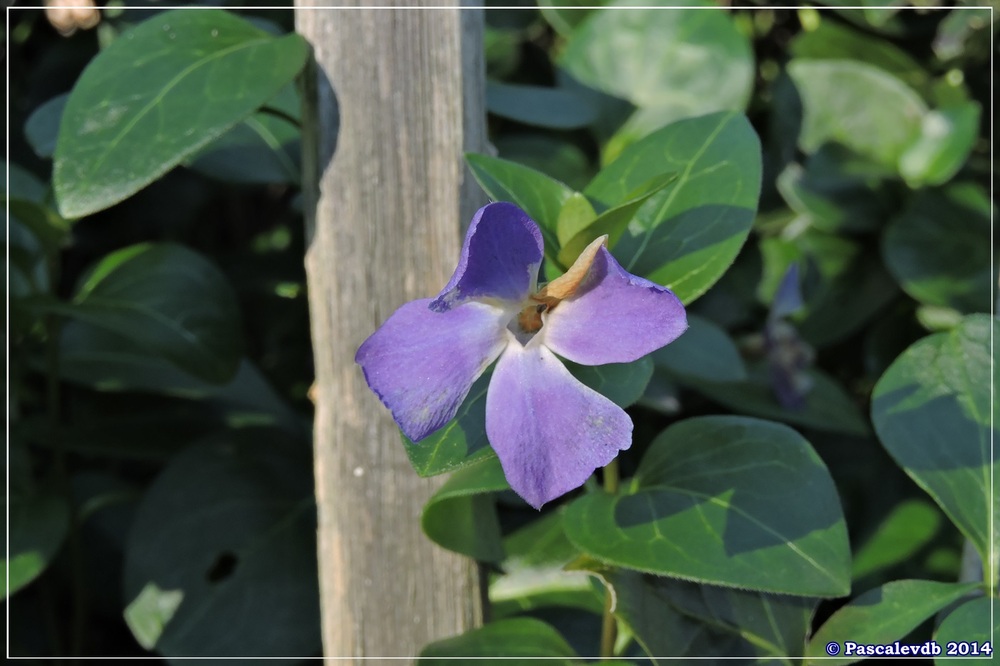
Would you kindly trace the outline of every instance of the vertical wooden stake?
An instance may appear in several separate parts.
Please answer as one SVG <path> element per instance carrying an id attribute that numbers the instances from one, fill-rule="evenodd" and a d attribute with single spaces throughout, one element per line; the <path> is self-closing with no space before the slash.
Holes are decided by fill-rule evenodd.
<path id="1" fill-rule="evenodd" d="M 426 642 L 462 632 L 476 625 L 483 611 L 475 564 L 434 545 L 420 532 L 420 511 L 438 484 L 418 477 L 410 466 L 391 416 L 367 387 L 353 356 L 360 343 L 403 302 L 433 295 L 447 282 L 459 256 L 461 226 L 484 200 L 463 163 L 463 151 L 485 149 L 484 72 L 481 9 L 309 9 L 312 0 L 296 2 L 296 27 L 314 46 L 316 66 L 305 82 L 307 97 L 304 114 L 304 184 L 308 247 L 306 261 L 316 373 L 315 463 L 319 524 L 319 559 L 324 650 L 328 656 L 414 656 Z"/>

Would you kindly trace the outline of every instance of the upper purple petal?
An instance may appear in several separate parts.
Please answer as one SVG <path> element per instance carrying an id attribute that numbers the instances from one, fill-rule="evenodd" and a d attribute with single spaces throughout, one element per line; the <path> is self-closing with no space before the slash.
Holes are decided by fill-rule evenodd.
<path id="1" fill-rule="evenodd" d="M 542 345 L 511 342 L 501 356 L 490 382 L 486 405 L 486 429 L 488 438 L 499 458 L 510 487 L 535 509 L 583 484 L 596 469 L 608 464 L 618 453 L 631 445 L 632 422 L 623 410 L 605 397 L 576 380 L 556 357 Z"/>
<path id="2" fill-rule="evenodd" d="M 459 264 L 448 284 L 431 304 L 431 310 L 442 312 L 473 298 L 492 298 L 510 301 L 522 301 L 534 288 L 543 255 L 543 241 L 538 225 L 522 210 L 512 203 L 496 202 L 479 209 L 471 222 L 463 246 Z"/>
<path id="3" fill-rule="evenodd" d="M 414 441 L 420 440 L 452 420 L 475 381 L 500 353 L 507 341 L 506 314 L 498 308 L 474 302 L 440 313 L 428 309 L 432 299 L 421 299 L 403 305 L 358 348 L 355 360 L 362 367 L 368 385 L 391 411 L 394 419 L 404 433 Z"/>
<path id="4" fill-rule="evenodd" d="M 670 290 L 624 270 L 607 249 L 602 247 L 598 252 L 587 276 L 573 296 L 561 302 L 546 314 L 541 332 L 544 345 L 565 358 L 584 365 L 631 362 L 673 341 L 687 329 L 686 312 L 681 302 Z"/>

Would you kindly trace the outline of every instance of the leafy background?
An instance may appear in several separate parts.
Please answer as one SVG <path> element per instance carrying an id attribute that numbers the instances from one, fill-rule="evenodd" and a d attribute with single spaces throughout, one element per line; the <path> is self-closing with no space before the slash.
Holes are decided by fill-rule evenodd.
<path id="1" fill-rule="evenodd" d="M 537 514 L 510 492 L 482 433 L 483 381 L 450 427 L 418 445 L 404 441 L 417 474 L 452 474 L 424 511 L 422 527 L 437 543 L 490 564 L 491 624 L 426 647 L 421 663 L 453 655 L 544 654 L 566 660 L 597 653 L 606 590 L 614 591 L 622 663 L 649 655 L 744 655 L 764 661 L 823 656 L 827 641 L 986 640 L 997 572 L 990 442 L 994 434 L 989 343 L 994 330 L 989 142 L 992 13 L 985 9 L 876 8 L 572 9 L 544 0 L 535 6 L 486 13 L 487 106 L 495 155 L 469 155 L 468 166 L 489 196 L 521 204 L 544 228 L 547 277 L 557 275 L 590 239 L 608 232 L 617 258 L 631 271 L 670 286 L 688 304 L 692 327 L 678 342 L 634 364 L 571 370 L 627 409 L 636 425 L 633 449 L 621 458 L 621 489 L 611 496 L 592 484 Z M 320 652 L 310 451 L 311 371 L 298 171 L 299 102 L 294 83 L 309 54 L 288 10 L 168 11 L 109 8 L 96 28 L 60 37 L 39 10 L 9 12 L 10 99 L 8 264 L 10 381 L 8 614 L 14 655 L 315 655 Z M 813 350 L 804 405 L 789 409 L 776 400 L 764 342 L 780 281 L 797 265 L 803 302 L 784 322 Z"/>

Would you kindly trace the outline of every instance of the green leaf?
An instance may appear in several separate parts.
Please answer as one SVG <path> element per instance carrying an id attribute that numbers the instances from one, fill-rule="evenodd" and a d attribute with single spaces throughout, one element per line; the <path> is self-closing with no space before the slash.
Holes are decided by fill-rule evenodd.
<path id="1" fill-rule="evenodd" d="M 517 204 L 539 225 L 544 237 L 546 256 L 554 255 L 557 247 L 557 227 L 560 211 L 574 193 L 572 189 L 538 171 L 509 161 L 482 155 L 468 153 L 466 159 L 474 176 L 488 196 L 495 201 L 507 201 Z"/>
<path id="2" fill-rule="evenodd" d="M 866 592 L 835 612 L 812 637 L 807 648 L 807 664 L 821 664 L 835 666 L 861 661 L 866 655 L 849 655 L 845 641 L 851 641 L 862 645 L 891 643 L 902 638 L 935 613 L 978 587 L 977 584 L 946 583 L 921 580 L 897 580 Z M 837 658 L 830 660 L 826 645 L 836 641 L 841 649 Z"/>
<path id="3" fill-rule="evenodd" d="M 7 578 L 5 584 L 5 599 L 29 584 L 45 570 L 55 557 L 66 537 L 69 525 L 69 507 L 63 498 L 53 495 L 14 495 L 9 498 L 9 559 L 5 559 Z"/>
<path id="4" fill-rule="evenodd" d="M 684 303 L 689 303 L 707 290 L 730 266 L 745 241 L 755 215 L 761 183 L 761 157 L 759 140 L 745 117 L 735 113 L 720 113 L 678 122 L 659 130 L 626 149 L 618 159 L 603 169 L 584 191 L 587 196 L 610 208 L 627 200 L 637 188 L 649 182 L 652 177 L 677 172 L 677 180 L 651 197 L 639 210 L 614 249 L 614 254 L 627 270 L 670 288 Z"/>
<path id="5" fill-rule="evenodd" d="M 790 47 L 791 54 L 797 59 L 828 60 L 850 60 L 859 61 L 879 68 L 900 79 L 918 90 L 924 90 L 929 84 L 927 71 L 917 61 L 906 52 L 885 39 L 880 39 L 833 20 L 821 20 L 816 30 L 800 32 L 792 41 Z"/>
<path id="6" fill-rule="evenodd" d="M 583 20 L 587 18 L 593 10 L 577 8 L 579 4 L 578 0 L 538 0 L 539 11 L 552 28 L 559 34 L 563 36 L 569 36 Z M 599 6 L 605 4 L 602 0 L 588 3 L 591 6 Z"/>
<path id="7" fill-rule="evenodd" d="M 995 645 L 991 642 L 1000 631 L 1000 615 L 993 615 L 992 608 L 995 601 L 988 597 L 981 597 L 964 603 L 946 616 L 937 629 L 933 638 L 942 649 L 942 655 L 935 659 L 935 664 L 942 665 L 949 664 L 954 666 L 963 662 L 973 655 L 991 658 Z M 948 643 L 956 643 L 954 654 L 962 658 L 948 658 Z M 968 644 L 969 649 L 966 656 L 959 651 L 962 643 Z M 991 617 L 995 621 L 991 627 Z M 972 642 L 978 650 L 973 649 Z"/>
<path id="8" fill-rule="evenodd" d="M 961 6 L 952 9 L 938 25 L 937 32 L 932 45 L 934 52 L 940 60 L 947 61 L 964 57 L 970 60 L 981 54 L 986 54 L 990 48 L 989 34 L 993 25 L 993 9 L 989 6 L 975 7 L 963 2 Z M 976 53 L 976 37 L 980 37 L 979 48 L 980 53 Z"/>
<path id="9" fill-rule="evenodd" d="M 201 256 L 179 245 L 163 243 L 135 245 L 112 253 L 99 262 L 79 286 L 71 304 L 51 303 L 44 306 L 48 310 L 106 329 L 123 337 L 148 354 L 160 356 L 197 378 L 216 383 L 227 382 L 237 370 L 241 358 L 242 338 L 235 294 L 226 279 L 213 264 Z"/>
<path id="10" fill-rule="evenodd" d="M 566 511 L 565 527 L 568 537 L 582 551 L 608 564 L 705 583 L 803 596 L 834 597 L 848 594 L 850 557 L 846 529 L 838 496 L 825 466 L 805 439 L 784 425 L 742 417 L 720 416 L 687 419 L 669 428 L 655 440 L 643 458 L 629 494 L 613 496 L 601 492 L 591 493 L 573 502 Z"/>
<path id="11" fill-rule="evenodd" d="M 537 658 L 546 658 L 545 664 L 571 666 L 576 655 L 566 641 L 554 628 L 540 620 L 525 617 L 501 620 L 454 637 L 436 641 L 424 647 L 417 661 L 418 666 L 453 666 L 456 658 L 475 658 L 475 663 L 487 666 L 517 666 L 537 664 Z"/>
<path id="12" fill-rule="evenodd" d="M 651 355 L 655 365 L 668 371 L 676 377 L 715 382 L 730 382 L 747 380 L 747 374 L 744 362 L 735 344 L 724 330 L 709 320 L 688 312 L 688 330 L 672 343 L 656 351 Z"/>
<path id="13" fill-rule="evenodd" d="M 571 90 L 556 88 L 488 81 L 486 85 L 486 106 L 488 111 L 493 114 L 530 125 L 558 129 L 575 129 L 587 126 L 595 121 L 598 112 L 588 99 Z"/>
<path id="14" fill-rule="evenodd" d="M 646 578 L 647 583 L 653 582 L 672 605 L 686 615 L 705 623 L 713 628 L 742 638 L 750 644 L 754 653 L 760 656 L 784 657 L 803 654 L 813 614 L 819 599 L 756 592 L 705 585 L 698 585 L 679 580 Z"/>
<path id="15" fill-rule="evenodd" d="M 4 182 L 4 192 L 10 199 L 21 199 L 38 204 L 44 203 L 48 193 L 48 188 L 41 180 L 30 171 L 15 163 L 6 162 L 8 181 Z"/>
<path id="16" fill-rule="evenodd" d="M 503 574 L 490 581 L 489 596 L 494 618 L 508 617 L 534 609 L 553 606 L 586 610 L 598 615 L 602 613 L 604 602 L 604 590 L 587 571 L 566 570 L 566 565 L 580 556 L 579 550 L 566 538 L 562 523 L 562 509 L 540 516 L 504 539 L 503 543 L 507 556 L 502 565 Z"/>
<path id="17" fill-rule="evenodd" d="M 617 244 L 638 210 L 648 199 L 678 179 L 678 173 L 669 173 L 656 176 L 639 186 L 626 201 L 605 211 L 591 221 L 565 242 L 559 253 L 559 261 L 566 266 L 570 266 L 589 244 L 603 235 L 608 235 L 607 247 L 612 250 Z"/>
<path id="18" fill-rule="evenodd" d="M 521 133 L 506 133 L 492 139 L 500 158 L 531 168 L 569 186 L 572 190 L 581 189 L 587 184 L 595 172 L 586 153 L 575 143 L 557 134 Z"/>
<path id="19" fill-rule="evenodd" d="M 463 467 L 491 458 L 495 458 L 495 454 L 488 441 L 485 429 L 485 402 L 492 371 L 488 371 L 475 382 L 454 419 L 440 429 L 419 442 L 414 442 L 401 433 L 407 454 L 414 469 L 422 477 L 428 477 L 457 470 Z"/>
<path id="20" fill-rule="evenodd" d="M 919 133 L 923 116 L 927 110 L 925 103 L 914 91 L 898 79 L 883 70 L 868 64 L 849 60 L 795 60 L 788 63 L 787 70 L 801 97 L 803 116 L 799 145 L 806 153 L 812 153 L 828 142 L 837 142 L 895 173 L 900 157 Z"/>
<path id="21" fill-rule="evenodd" d="M 24 129 L 25 137 L 38 157 L 51 158 L 55 150 L 59 127 L 63 113 L 69 94 L 65 93 L 52 98 L 37 107 L 26 121 Z"/>
<path id="22" fill-rule="evenodd" d="M 704 658 L 717 657 L 751 657 L 755 654 L 752 645 L 742 638 L 680 611 L 675 604 L 676 600 L 673 595 L 680 582 L 627 570 L 603 570 L 598 567 L 595 571 L 613 592 L 615 617 L 633 636 L 652 664 L 666 666 L 685 656 Z"/>
<path id="23" fill-rule="evenodd" d="M 125 615 L 137 638 L 166 656 L 276 656 L 313 654 L 320 652 L 319 603 L 316 582 L 315 520 L 309 455 L 293 455 L 294 449 L 274 446 L 273 440 L 242 438 L 238 442 L 225 440 L 193 446 L 175 458 L 149 488 L 138 507 L 125 551 L 124 592 L 128 608 Z M 266 600 L 268 612 L 248 612 L 247 599 Z"/>
<path id="24" fill-rule="evenodd" d="M 990 445 L 996 435 L 994 414 L 996 409 L 990 396 L 999 388 L 991 374 L 990 339 L 1000 333 L 1000 324 L 986 315 L 971 315 L 957 328 L 949 332 L 931 335 L 910 346 L 889 368 L 876 384 L 873 394 L 871 413 L 878 437 L 891 456 L 920 487 L 927 491 L 978 550 L 987 571 L 996 572 L 997 542 L 990 544 L 989 535 L 1000 533 L 1000 525 L 990 522 L 990 517 L 1000 517 L 996 498 L 991 496 L 991 479 L 994 473 Z"/>
<path id="25" fill-rule="evenodd" d="M 565 360 L 566 366 L 576 378 L 584 384 L 612 400 L 616 404 L 623 408 L 631 406 L 641 398 L 653 374 L 653 361 L 648 355 L 630 363 L 608 364 L 597 366 L 583 366 Z"/>
<path id="26" fill-rule="evenodd" d="M 443 547 L 484 562 L 500 562 L 504 556 L 499 522 L 493 502 L 488 493 L 509 489 L 498 459 L 493 457 L 455 472 L 430 499 L 424 508 L 420 525 L 428 537 Z"/>
<path id="27" fill-rule="evenodd" d="M 153 650 L 157 642 L 184 599 L 184 593 L 180 590 L 162 590 L 153 582 L 149 582 L 139 594 L 124 610 L 123 614 L 125 621 L 139 644 L 147 650 Z"/>
<path id="28" fill-rule="evenodd" d="M 871 537 L 856 552 L 852 566 L 852 577 L 856 580 L 874 572 L 908 560 L 934 537 L 940 526 L 940 513 L 932 506 L 921 500 L 909 500 L 899 503 L 874 531 Z"/>
<path id="29" fill-rule="evenodd" d="M 268 101 L 264 110 L 254 113 L 196 153 L 184 160 L 184 165 L 207 176 L 230 182 L 259 184 L 276 183 L 289 183 L 298 185 L 300 181 L 299 171 L 301 134 L 297 121 L 300 115 L 298 94 L 294 85 L 287 85 L 275 98 Z"/>
<path id="30" fill-rule="evenodd" d="M 597 214 L 589 200 L 581 193 L 575 192 L 565 203 L 559 213 L 556 225 L 557 239 L 561 248 L 565 247 L 566 243 L 581 231 L 596 220 Z M 572 265 L 571 261 L 562 263 L 567 266 Z"/>
<path id="31" fill-rule="evenodd" d="M 33 326 L 37 318 L 22 316 L 22 311 L 18 304 L 19 300 L 49 293 L 51 286 L 49 274 L 49 263 L 46 250 L 36 234 L 23 222 L 20 216 L 11 211 L 8 223 L 7 243 L 8 263 L 8 289 L 14 308 L 11 319 L 12 329 L 19 331 L 18 336 L 27 334 Z M 35 206 L 28 202 L 22 202 L 29 206 Z"/>
<path id="32" fill-rule="evenodd" d="M 70 224 L 45 204 L 12 197 L 6 199 L 11 219 L 27 228 L 40 242 L 46 253 L 51 255 L 56 253 L 69 242 L 70 234 Z"/>
<path id="33" fill-rule="evenodd" d="M 692 388 L 713 400 L 737 412 L 823 430 L 862 436 L 868 434 L 869 428 L 860 410 L 851 397 L 829 376 L 817 369 L 805 371 L 813 385 L 805 397 L 805 408 L 798 410 L 782 407 L 775 398 L 766 364 L 760 363 L 749 367 L 748 380 L 739 382 L 713 382 L 695 379 L 690 376 L 676 376 L 677 381 Z"/>
<path id="34" fill-rule="evenodd" d="M 968 102 L 954 107 L 930 111 L 923 117 L 919 135 L 900 157 L 899 172 L 911 187 L 942 184 L 956 174 L 968 157 L 979 134 L 980 122 L 980 105 L 975 102 Z"/>
<path id="35" fill-rule="evenodd" d="M 297 34 L 276 38 L 231 14 L 216 9 L 178 10 L 161 13 L 120 36 L 88 65 L 72 90 L 64 111 L 54 157 L 53 182 L 61 213 L 67 217 L 81 217 L 108 207 L 139 191 L 253 112 L 299 74 L 309 53 L 308 43 Z"/>
<path id="36" fill-rule="evenodd" d="M 907 293 L 924 304 L 952 307 L 964 312 L 982 312 L 991 310 L 991 284 L 996 273 L 991 266 L 990 231 L 991 206 L 988 197 L 980 187 L 971 183 L 952 184 L 941 190 L 930 190 L 917 193 L 900 215 L 893 220 L 885 231 L 882 246 L 885 265 Z"/>
<path id="37" fill-rule="evenodd" d="M 571 34 L 558 63 L 580 81 L 598 90 L 630 101 L 638 107 L 656 107 L 662 124 L 678 119 L 724 110 L 742 110 L 750 96 L 754 70 L 753 54 L 746 36 L 739 33 L 726 10 L 703 8 L 648 8 L 625 11 L 615 9 L 615 5 L 628 4 L 626 0 L 592 13 Z"/>
<path id="38" fill-rule="evenodd" d="M 294 430 L 302 428 L 299 418 L 269 384 L 255 365 L 247 359 L 242 359 L 236 372 L 227 384 L 209 382 L 187 373 L 160 356 L 151 355 L 130 339 L 109 330 L 77 321 L 66 322 L 60 332 L 59 373 L 63 379 L 105 391 L 142 391 L 200 400 L 215 400 L 238 408 L 239 417 L 246 418 L 253 414 L 257 425 L 265 421 Z"/>

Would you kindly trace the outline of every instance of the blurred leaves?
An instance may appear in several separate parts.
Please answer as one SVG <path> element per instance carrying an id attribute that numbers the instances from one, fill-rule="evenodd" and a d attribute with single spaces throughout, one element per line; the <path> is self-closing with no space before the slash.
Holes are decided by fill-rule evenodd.
<path id="1" fill-rule="evenodd" d="M 628 144 L 673 121 L 723 110 L 743 110 L 749 98 L 753 82 L 754 59 L 748 40 L 736 28 L 724 9 L 660 8 L 614 10 L 615 4 L 590 13 L 573 28 L 558 63 L 579 81 L 603 92 L 628 100 L 639 110 L 613 140 L 606 161 L 610 161 Z M 550 10 L 549 17 L 558 23 L 562 15 Z"/>
<path id="2" fill-rule="evenodd" d="M 990 232 L 991 204 L 983 189 L 971 183 L 955 183 L 940 189 L 919 192 L 885 230 L 882 246 L 885 264 L 904 290 L 914 298 L 927 305 L 951 307 L 966 313 L 991 311 L 991 285 L 995 280 L 996 273 L 991 264 Z"/>
<path id="3" fill-rule="evenodd" d="M 42 573 L 55 557 L 66 536 L 69 525 L 69 508 L 64 498 L 53 494 L 17 494 L 8 497 L 9 533 L 8 556 L 5 560 L 7 575 L 5 586 L 5 599 L 30 583 Z"/>
<path id="4" fill-rule="evenodd" d="M 874 65 L 848 60 L 792 60 L 786 68 L 799 93 L 803 109 L 802 130 L 798 140 L 800 148 L 810 154 L 828 142 L 837 142 L 866 157 L 893 174 L 902 155 L 919 134 L 923 117 L 927 110 L 926 104 L 914 91 L 898 79 Z M 869 103 L 873 98 L 880 101 L 875 105 Z"/>

